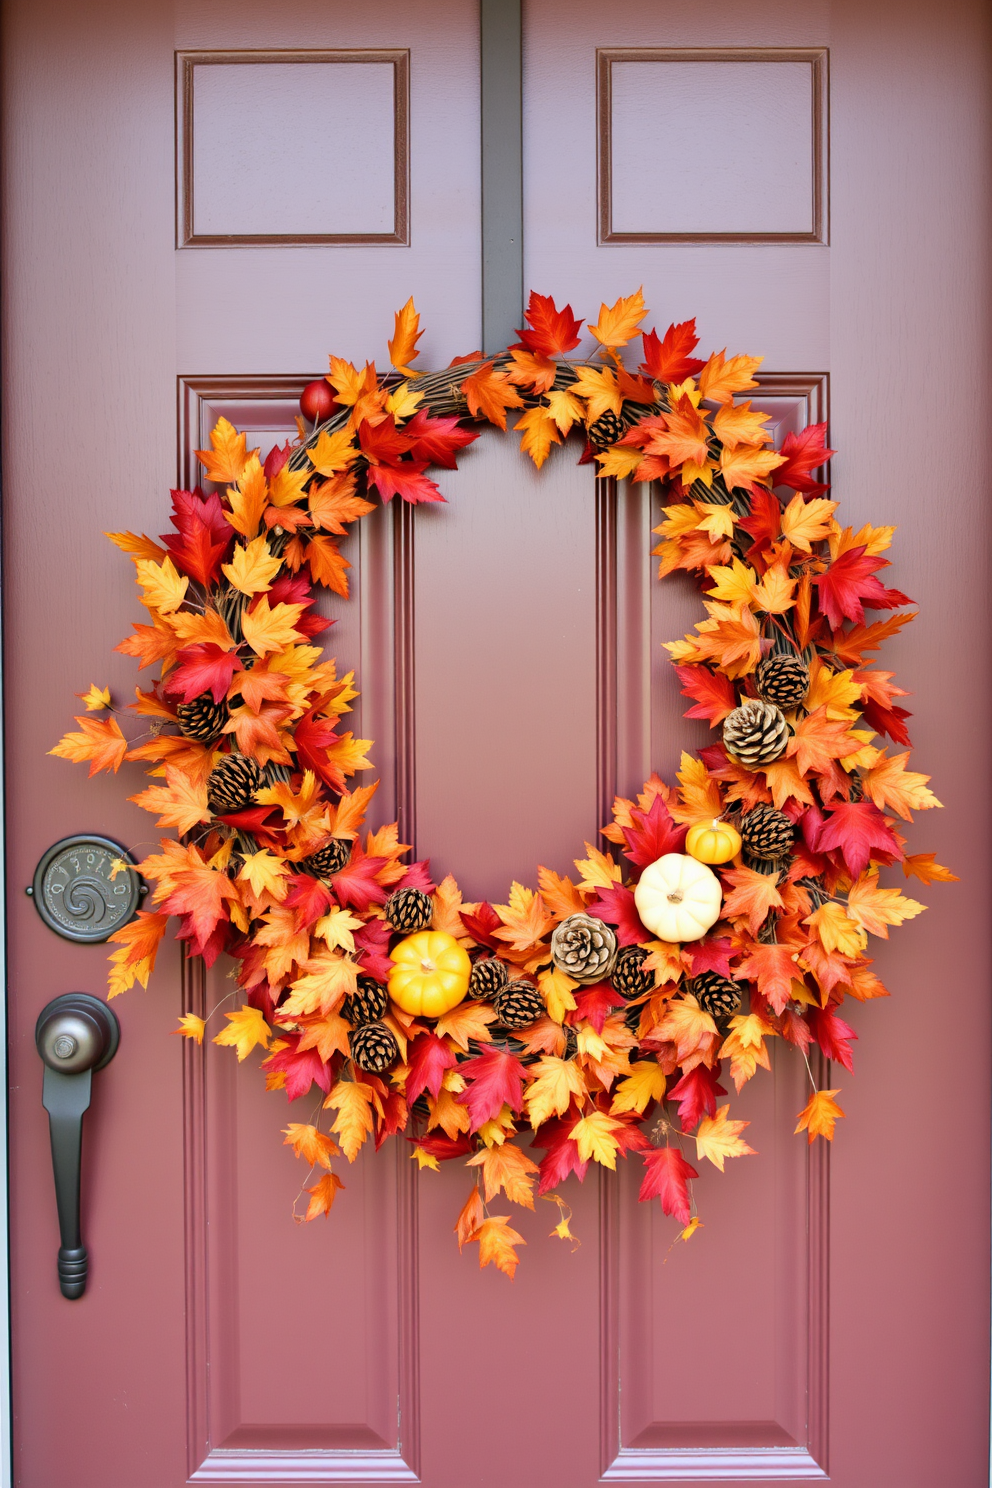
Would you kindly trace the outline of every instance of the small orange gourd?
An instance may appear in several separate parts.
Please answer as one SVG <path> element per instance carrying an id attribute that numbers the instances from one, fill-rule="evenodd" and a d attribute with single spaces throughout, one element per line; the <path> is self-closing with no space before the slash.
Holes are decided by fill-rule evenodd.
<path id="1" fill-rule="evenodd" d="M 730 861 L 740 852 L 742 844 L 741 836 L 732 825 L 720 819 L 710 819 L 695 823 L 688 832 L 685 845 L 687 853 L 701 862 L 708 864 L 720 864 Z"/>
<path id="2" fill-rule="evenodd" d="M 390 997 L 402 1010 L 415 1016 L 438 1018 L 459 1004 L 467 993 L 472 964 L 467 953 L 454 937 L 444 932 L 426 930 L 409 935 L 389 953 L 394 965 L 389 974 L 388 987 Z"/>

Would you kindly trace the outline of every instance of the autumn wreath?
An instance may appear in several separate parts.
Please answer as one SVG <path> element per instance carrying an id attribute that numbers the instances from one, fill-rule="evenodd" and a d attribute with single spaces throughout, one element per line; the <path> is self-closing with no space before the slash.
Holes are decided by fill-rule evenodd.
<path id="1" fill-rule="evenodd" d="M 901 689 L 864 659 L 913 617 L 907 611 L 867 624 L 864 610 L 894 611 L 911 602 L 879 581 L 892 527 L 841 528 L 817 473 L 831 454 L 819 423 L 772 449 L 767 416 L 736 396 L 754 388 L 758 357 L 696 359 L 694 322 L 643 333 L 643 362 L 635 373 L 620 358 L 647 314 L 640 292 L 602 309 L 590 329 L 600 360 L 570 362 L 582 321 L 534 293 L 519 342 L 498 356 L 462 358 L 438 374 L 413 373 L 420 323 L 412 302 L 397 314 L 389 374 L 331 357 L 329 376 L 304 390 L 298 440 L 264 459 L 222 418 L 200 458 L 215 492 L 173 491 L 173 531 L 160 541 L 120 532 L 111 539 L 133 558 L 149 621 L 116 648 L 161 674 L 124 712 L 148 721 L 146 737 L 128 741 L 106 689 L 84 693 L 86 712 L 52 752 L 100 771 L 143 760 L 156 783 L 130 798 L 179 834 L 139 864 L 156 904 L 113 935 L 110 996 L 147 981 L 171 915 L 190 956 L 235 958 L 239 993 L 214 1041 L 245 1056 L 261 1045 L 266 1083 L 295 1101 L 319 1087 L 312 1119 L 287 1126 L 285 1140 L 321 1176 L 308 1188 L 307 1220 L 329 1211 L 342 1184 L 332 1161 L 405 1131 L 421 1168 L 460 1158 L 474 1171 L 471 1192 L 455 1226 L 460 1244 L 479 1242 L 480 1260 L 513 1275 L 521 1236 L 487 1206 L 500 1194 L 532 1209 L 534 1186 L 561 1206 L 555 1233 L 571 1238 L 561 1181 L 635 1150 L 646 1164 L 640 1198 L 658 1198 L 687 1239 L 697 1225 L 687 1147 L 717 1166 L 751 1151 L 721 1098 L 724 1061 L 737 1090 L 770 1060 L 772 1040 L 789 1042 L 810 1071 L 812 1093 L 795 1130 L 832 1139 L 839 1091 L 815 1087 L 809 1048 L 851 1070 L 851 1030 L 840 1004 L 885 996 L 865 946 L 924 907 L 879 879 L 895 863 L 925 883 L 954 877 L 928 854 L 906 855 L 896 819 L 939 804 L 903 753 L 890 754 L 878 736 L 908 745 Z M 669 647 L 693 718 L 707 720 L 719 737 L 695 757 L 684 753 L 674 788 L 653 775 L 636 799 L 617 798 L 602 849 L 587 844 L 574 880 L 539 867 L 536 890 L 513 883 L 504 903 L 465 903 L 452 875 L 435 885 L 427 860 L 409 864 L 395 824 L 360 834 L 375 784 L 348 788 L 372 744 L 340 728 L 357 690 L 313 642 L 328 623 L 313 612 L 314 583 L 348 596 L 347 562 L 335 541 L 382 500 L 443 501 L 428 467 L 454 467 L 478 420 L 503 428 L 514 410 L 523 449 L 538 465 L 575 429 L 601 476 L 656 482 L 663 495 L 660 576 L 686 569 L 698 579 L 707 616 Z M 187 1013 L 180 1032 L 201 1043 L 207 1020 Z M 515 1137 L 527 1127 L 538 1163 Z"/>

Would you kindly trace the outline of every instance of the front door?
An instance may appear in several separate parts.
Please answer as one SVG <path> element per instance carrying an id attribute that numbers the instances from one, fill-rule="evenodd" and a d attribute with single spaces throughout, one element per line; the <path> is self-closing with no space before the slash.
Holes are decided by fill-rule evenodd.
<path id="1" fill-rule="evenodd" d="M 558 1213 L 544 1202 L 513 1220 L 527 1242 L 514 1282 L 457 1249 L 451 1227 L 471 1182 L 459 1162 L 418 1174 L 403 1140 L 361 1154 L 329 1219 L 293 1224 L 301 1176 L 281 1132 L 298 1114 L 227 1050 L 170 1037 L 181 1012 L 218 1005 L 232 988 L 222 961 L 203 978 L 168 941 L 149 987 L 118 999 L 121 1051 L 96 1080 L 86 1131 L 82 1221 L 92 1265 L 84 1298 L 64 1300 L 54 1271 L 58 1236 L 34 1020 L 63 991 L 105 992 L 106 949 L 56 937 L 23 894 L 45 849 L 71 832 L 100 832 L 144 856 L 159 835 L 129 797 L 146 783 L 133 764 L 92 780 L 49 753 L 90 682 L 126 702 L 139 678 L 117 645 L 139 615 L 129 565 L 102 532 L 164 530 L 169 486 L 199 480 L 195 454 L 224 415 L 265 450 L 295 433 L 298 390 L 335 355 L 385 365 L 393 314 L 412 294 L 426 326 L 420 365 L 440 367 L 481 344 L 483 241 L 479 13 L 472 0 L 307 4 L 11 0 L 6 9 L 4 491 L 14 1481 L 26 1488 L 178 1488 L 179 1483 L 424 1483 L 429 1488 L 591 1488 L 592 1483 L 791 1482 L 977 1488 L 988 1469 L 988 862 L 987 677 L 975 654 L 987 583 L 987 484 L 977 436 L 988 331 L 987 18 L 978 0 L 943 6 L 718 0 L 704 8 L 626 0 L 529 0 L 522 13 L 524 283 L 587 318 L 641 284 L 658 328 L 696 316 L 701 349 L 764 355 L 756 401 L 782 436 L 829 417 L 835 495 L 846 523 L 898 523 L 892 582 L 921 602 L 921 618 L 883 653 L 912 699 L 917 754 L 945 805 L 919 835 L 959 876 L 875 960 L 893 998 L 856 1007 L 856 1077 L 833 1068 L 846 1116 L 832 1148 L 792 1136 L 806 1072 L 785 1057 L 736 1102 L 758 1154 L 699 1181 L 705 1224 L 684 1246 L 658 1205 L 638 1205 L 634 1168 L 564 1185 L 578 1248 L 548 1237 Z M 660 504 L 650 486 L 599 487 L 569 443 L 536 475 L 508 437 L 488 432 L 440 482 L 447 506 L 378 512 L 347 542 L 353 597 L 327 596 L 328 652 L 358 673 L 355 734 L 376 739 L 380 814 L 470 898 L 504 902 L 512 879 L 533 885 L 538 861 L 566 873 L 612 803 L 710 738 L 690 720 L 661 646 L 701 618 L 690 588 L 657 583 L 648 551 Z"/>

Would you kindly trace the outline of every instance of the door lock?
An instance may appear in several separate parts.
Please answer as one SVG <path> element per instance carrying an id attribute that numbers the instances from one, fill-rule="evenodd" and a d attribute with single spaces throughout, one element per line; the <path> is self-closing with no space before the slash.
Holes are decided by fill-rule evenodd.
<path id="1" fill-rule="evenodd" d="M 42 1104 L 49 1114 L 52 1157 L 61 1242 L 58 1254 L 58 1272 L 61 1294 L 70 1300 L 80 1298 L 85 1291 L 89 1259 L 80 1235 L 80 1182 L 83 1115 L 90 1105 L 93 1072 L 106 1066 L 117 1051 L 121 1030 L 116 1016 L 106 1003 L 88 994 L 76 992 L 57 997 L 40 1012 L 35 1031 L 36 1046 L 45 1066 Z"/>

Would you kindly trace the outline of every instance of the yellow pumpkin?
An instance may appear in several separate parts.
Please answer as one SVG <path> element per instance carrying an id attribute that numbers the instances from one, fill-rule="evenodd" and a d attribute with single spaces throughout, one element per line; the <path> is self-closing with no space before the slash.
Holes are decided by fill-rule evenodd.
<path id="1" fill-rule="evenodd" d="M 709 819 L 694 824 L 688 832 L 685 844 L 686 852 L 697 860 L 706 864 L 719 864 L 730 861 L 740 852 L 742 844 L 741 836 L 732 825 L 720 819 Z"/>
<path id="2" fill-rule="evenodd" d="M 388 987 L 390 997 L 404 1011 L 415 1016 L 438 1018 L 461 1002 L 467 993 L 471 971 L 471 962 L 467 953 L 454 937 L 444 932 L 426 930 L 407 936 L 390 953 L 390 959 L 395 963 L 389 974 Z"/>

